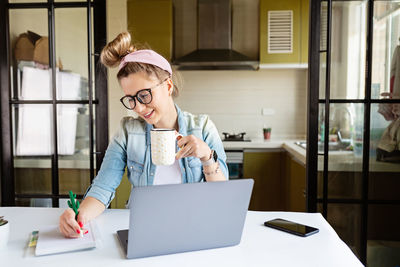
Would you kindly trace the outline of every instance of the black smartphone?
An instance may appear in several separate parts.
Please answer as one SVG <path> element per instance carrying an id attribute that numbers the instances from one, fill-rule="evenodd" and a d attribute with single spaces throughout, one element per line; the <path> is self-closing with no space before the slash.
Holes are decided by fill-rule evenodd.
<path id="1" fill-rule="evenodd" d="M 279 218 L 264 222 L 265 226 L 269 227 L 299 236 L 306 237 L 316 233 L 319 232 L 319 229 L 309 226 L 282 219 Z"/>

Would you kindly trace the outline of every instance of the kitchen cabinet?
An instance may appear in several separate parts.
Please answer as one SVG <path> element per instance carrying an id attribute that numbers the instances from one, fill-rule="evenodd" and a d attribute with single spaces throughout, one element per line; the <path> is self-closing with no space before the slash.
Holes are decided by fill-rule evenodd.
<path id="1" fill-rule="evenodd" d="M 125 171 L 120 184 L 116 190 L 114 200 L 110 203 L 110 207 L 116 209 L 125 209 L 127 201 L 129 200 L 131 189 L 131 184 L 128 179 L 127 176 L 127 172 Z"/>
<path id="2" fill-rule="evenodd" d="M 154 50 L 170 61 L 172 56 L 173 11 L 172 0 L 127 0 L 128 24 L 128 29 L 132 36 L 133 41 L 145 46 Z"/>
<path id="3" fill-rule="evenodd" d="M 301 24 L 300 29 L 301 27 L 301 32 L 300 39 L 301 37 L 300 46 L 300 63 L 303 64 L 308 64 L 308 52 L 309 32 L 309 1 L 311 0 L 301 0 L 301 17 L 300 22 Z"/>
<path id="4" fill-rule="evenodd" d="M 300 162 L 290 154 L 286 152 L 285 159 L 285 169 L 284 167 L 285 175 L 285 183 L 286 209 L 287 211 L 306 212 L 306 170 L 304 164 Z"/>
<path id="5" fill-rule="evenodd" d="M 249 207 L 249 210 L 268 211 L 284 211 L 306 211 L 306 198 L 305 194 L 306 186 L 306 173 L 305 166 L 291 154 L 279 148 L 259 149 L 244 149 L 243 158 L 243 178 L 254 178 L 254 185 Z M 117 189 L 115 197 L 111 204 L 111 208 L 124 208 L 130 194 L 131 189 L 131 185 L 127 178 L 125 173 L 120 185 Z"/>
<path id="6" fill-rule="evenodd" d="M 243 166 L 244 178 L 250 178 L 254 179 L 254 184 L 249 210 L 267 211 L 280 210 L 285 210 L 285 195 L 283 191 L 284 187 L 284 179 L 281 179 L 285 162 L 285 153 L 280 150 L 272 151 L 255 151 L 245 151 L 244 153 Z"/>
<path id="7" fill-rule="evenodd" d="M 260 0 L 260 68 L 306 68 L 308 61 L 308 42 L 309 0 L 284 0 L 280 1 Z"/>

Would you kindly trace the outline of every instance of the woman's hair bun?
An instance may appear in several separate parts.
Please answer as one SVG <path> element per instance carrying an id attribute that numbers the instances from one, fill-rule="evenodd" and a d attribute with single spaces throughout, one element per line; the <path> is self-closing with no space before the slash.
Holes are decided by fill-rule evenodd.
<path id="1" fill-rule="evenodd" d="M 100 59 L 103 65 L 107 66 L 108 67 L 113 67 L 118 66 L 123 57 L 129 53 L 133 52 L 137 49 L 132 45 L 131 40 L 131 36 L 129 32 L 122 32 L 112 41 L 107 44 L 103 49 L 101 53 Z"/>

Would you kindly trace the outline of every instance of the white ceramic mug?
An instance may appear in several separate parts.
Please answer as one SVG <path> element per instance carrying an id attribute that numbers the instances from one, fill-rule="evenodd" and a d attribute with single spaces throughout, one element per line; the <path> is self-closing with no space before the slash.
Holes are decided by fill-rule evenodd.
<path id="1" fill-rule="evenodd" d="M 182 135 L 176 133 L 174 129 L 155 128 L 151 130 L 151 152 L 152 160 L 153 164 L 158 165 L 171 165 L 175 162 L 176 148 L 176 141 L 177 137 Z"/>
<path id="2" fill-rule="evenodd" d="M 0 226 L 0 249 L 2 249 L 6 248 L 8 242 L 10 229 L 10 223 L 8 222 L 5 224 Z"/>

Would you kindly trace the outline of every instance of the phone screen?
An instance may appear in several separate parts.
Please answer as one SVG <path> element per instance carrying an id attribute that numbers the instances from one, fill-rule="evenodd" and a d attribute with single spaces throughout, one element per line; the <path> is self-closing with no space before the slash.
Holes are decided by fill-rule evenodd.
<path id="1" fill-rule="evenodd" d="M 318 232 L 320 230 L 319 229 L 301 224 L 278 218 L 279 219 L 276 219 L 264 222 L 265 226 L 273 228 L 304 237 L 307 236 L 311 235 Z"/>

